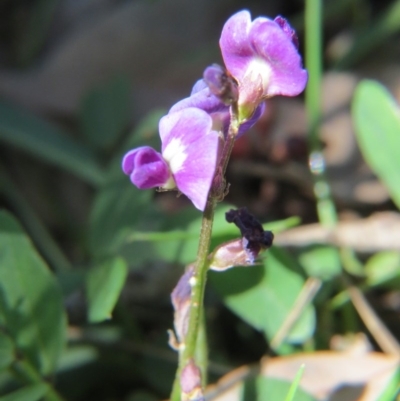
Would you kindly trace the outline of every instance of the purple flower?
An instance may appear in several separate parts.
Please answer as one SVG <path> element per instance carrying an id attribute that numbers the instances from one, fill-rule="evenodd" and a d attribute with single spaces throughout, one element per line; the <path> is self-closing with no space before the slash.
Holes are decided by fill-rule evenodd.
<path id="1" fill-rule="evenodd" d="M 195 83 L 190 96 L 178 102 L 170 109 L 169 113 L 175 112 L 190 107 L 195 107 L 205 111 L 211 116 L 213 124 L 213 130 L 221 133 L 221 136 L 226 136 L 227 134 L 230 122 L 230 111 L 229 106 L 223 103 L 220 98 L 211 93 L 209 88 L 203 79 L 201 79 Z M 256 109 L 251 117 L 240 126 L 238 136 L 239 137 L 247 131 L 256 123 L 263 113 L 265 109 L 265 104 L 263 101 Z"/>
<path id="2" fill-rule="evenodd" d="M 125 174 L 129 175 L 132 183 L 140 189 L 146 189 L 154 187 L 159 187 L 166 190 L 177 189 L 188 197 L 199 210 L 204 210 L 206 205 L 208 195 L 213 179 L 217 163 L 220 139 L 218 134 L 212 127 L 212 118 L 205 112 L 197 108 L 190 107 L 168 114 L 160 120 L 159 129 L 162 145 L 162 150 L 161 154 L 150 147 L 144 146 L 130 151 L 123 157 L 122 168 Z"/>
<path id="3" fill-rule="evenodd" d="M 132 150 L 126 154 L 123 160 L 122 167 L 125 174 L 130 175 L 131 181 L 136 186 L 141 189 L 147 189 L 155 187 L 174 188 L 175 184 L 171 176 L 168 165 L 162 155 L 149 146 L 144 146 Z"/>
<path id="4" fill-rule="evenodd" d="M 226 105 L 230 105 L 238 100 L 238 90 L 236 81 L 232 77 L 227 74 L 226 70 L 217 64 L 213 64 L 205 69 L 203 75 L 203 79 L 206 84 L 209 88 L 210 92 L 222 101 Z"/>
<path id="5" fill-rule="evenodd" d="M 237 80 L 239 87 L 239 119 L 245 121 L 253 115 L 255 109 L 262 100 L 276 95 L 295 96 L 304 90 L 308 78 L 306 70 L 302 69 L 302 61 L 297 49 L 297 38 L 294 32 L 285 19 L 278 17 L 274 20 L 263 17 L 251 21 L 251 15 L 246 9 L 232 16 L 224 25 L 220 40 L 220 46 L 225 65 L 229 73 Z"/>

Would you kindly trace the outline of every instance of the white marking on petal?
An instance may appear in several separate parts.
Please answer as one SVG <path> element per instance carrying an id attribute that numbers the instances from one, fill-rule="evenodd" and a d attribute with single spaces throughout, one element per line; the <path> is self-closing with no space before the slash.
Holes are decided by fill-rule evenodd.
<path id="1" fill-rule="evenodd" d="M 179 138 L 173 138 L 169 143 L 163 152 L 163 156 L 169 165 L 172 174 L 176 174 L 181 168 L 187 158 L 186 147 Z"/>
<path id="2" fill-rule="evenodd" d="M 264 89 L 268 86 L 271 74 L 272 69 L 269 63 L 264 60 L 263 58 L 259 57 L 254 57 L 251 61 L 247 67 L 247 70 L 243 81 L 257 83 L 261 77 L 262 86 Z"/>
<path id="3" fill-rule="evenodd" d="M 247 66 L 245 74 L 239 84 L 239 98 L 238 102 L 239 106 L 239 119 L 241 123 L 248 121 L 254 112 L 259 103 L 264 99 L 268 97 L 268 89 L 272 72 L 271 66 L 265 59 L 258 57 L 254 57 L 250 63 Z"/>

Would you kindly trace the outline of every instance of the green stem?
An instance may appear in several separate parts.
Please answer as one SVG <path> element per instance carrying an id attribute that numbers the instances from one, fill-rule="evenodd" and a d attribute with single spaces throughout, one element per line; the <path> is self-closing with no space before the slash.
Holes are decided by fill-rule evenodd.
<path id="1" fill-rule="evenodd" d="M 208 347 L 207 338 L 205 316 L 204 309 L 203 307 L 200 323 L 198 334 L 196 349 L 196 361 L 197 365 L 201 372 L 202 386 L 205 387 L 207 383 L 208 371 L 207 372 L 208 366 Z"/>
<path id="2" fill-rule="evenodd" d="M 192 290 L 191 294 L 190 311 L 188 327 L 185 343 L 181 344 L 182 350 L 180 351 L 178 368 L 175 379 L 171 396 L 171 401 L 178 401 L 181 399 L 180 382 L 180 375 L 182 370 L 192 358 L 195 358 L 197 338 L 203 306 L 203 302 L 208 266 L 207 258 L 209 253 L 211 238 L 215 206 L 216 202 L 210 195 L 203 216 L 200 234 L 200 239 L 194 273 L 191 279 Z"/>
<path id="3" fill-rule="evenodd" d="M 306 44 L 305 55 L 306 66 L 309 74 L 309 79 L 306 90 L 306 106 L 309 124 L 309 128 L 310 168 L 314 176 L 314 190 L 317 201 L 317 210 L 320 222 L 324 225 L 331 226 L 335 225 L 337 221 L 337 215 L 335 206 L 332 198 L 329 184 L 326 177 L 325 162 L 319 139 L 318 130 L 321 119 L 321 92 L 322 70 L 322 4 L 321 0 L 306 0 L 305 19 L 305 24 L 306 28 L 305 37 Z"/>
<path id="4" fill-rule="evenodd" d="M 321 0 L 306 0 L 305 19 L 305 27 L 306 25 L 305 38 L 306 45 L 305 52 L 305 59 L 306 65 L 309 75 L 306 91 L 306 105 L 310 129 L 309 132 L 309 142 L 311 150 L 319 150 L 318 126 L 320 121 L 321 115 L 320 99 L 321 95 L 320 92 L 322 76 L 322 65 L 321 58 L 322 54 L 321 47 L 322 49 L 321 13 L 322 11 Z"/>
<path id="5" fill-rule="evenodd" d="M 224 176 L 230 156 L 238 131 L 240 125 L 238 121 L 237 105 L 233 104 L 231 110 L 231 121 L 229 130 L 218 166 L 216 170 L 216 174 L 213 185 L 209 193 L 207 204 L 203 214 L 197 257 L 193 275 L 190 281 L 191 287 L 191 296 L 189 317 L 187 335 L 179 353 L 179 363 L 171 395 L 171 401 L 178 401 L 181 399 L 180 382 L 180 375 L 183 368 L 188 364 L 191 359 L 196 360 L 196 349 L 201 317 L 204 313 L 203 308 L 203 302 L 207 275 L 208 267 L 208 256 L 210 252 L 210 247 L 214 215 L 216 203 L 222 200 L 226 191 Z"/>
<path id="6" fill-rule="evenodd" d="M 191 358 L 194 358 L 196 348 L 197 336 L 199 327 L 201 312 L 203 305 L 204 292 L 206 281 L 206 276 L 208 268 L 208 263 L 207 258 L 209 253 L 212 231 L 215 206 L 215 202 L 213 199 L 209 199 L 203 215 L 197 259 L 194 274 L 191 280 L 192 289 L 191 302 L 189 321 L 187 336 L 182 353 L 181 361 L 183 367 L 187 364 Z"/>

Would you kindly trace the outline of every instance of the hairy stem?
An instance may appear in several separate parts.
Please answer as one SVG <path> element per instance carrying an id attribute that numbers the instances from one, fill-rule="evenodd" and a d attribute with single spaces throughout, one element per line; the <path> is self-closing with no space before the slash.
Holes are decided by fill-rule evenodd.
<path id="1" fill-rule="evenodd" d="M 179 401 L 181 397 L 180 392 L 180 375 L 182 370 L 195 355 L 197 338 L 203 306 L 203 302 L 208 266 L 207 259 L 209 252 L 215 207 L 216 202 L 212 196 L 210 196 L 203 214 L 197 258 L 193 275 L 190 283 L 192 288 L 191 293 L 190 312 L 187 335 L 184 343 L 180 344 L 179 359 L 179 363 L 177 373 L 175 379 L 171 396 L 171 401 Z"/>
<path id="2" fill-rule="evenodd" d="M 231 110 L 231 121 L 227 137 L 225 141 L 213 185 L 209 193 L 207 204 L 203 214 L 197 257 L 194 272 L 190 281 L 191 287 L 191 292 L 190 311 L 187 334 L 184 342 L 180 344 L 179 359 L 179 363 L 171 395 L 171 401 L 179 401 L 181 396 L 180 385 L 180 375 L 183 368 L 188 364 L 191 359 L 195 360 L 196 348 L 201 316 L 203 313 L 203 302 L 208 269 L 209 265 L 208 260 L 208 256 L 210 252 L 210 246 L 215 208 L 217 202 L 222 200 L 226 192 L 225 181 L 224 177 L 230 156 L 239 128 L 237 105 L 233 104 Z"/>

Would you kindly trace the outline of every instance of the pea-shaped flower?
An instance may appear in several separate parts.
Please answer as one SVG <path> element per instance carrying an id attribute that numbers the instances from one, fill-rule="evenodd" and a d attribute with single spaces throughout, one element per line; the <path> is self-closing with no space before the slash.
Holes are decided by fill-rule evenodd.
<path id="1" fill-rule="evenodd" d="M 123 157 L 122 168 L 125 174 L 129 175 L 132 183 L 140 189 L 146 189 L 156 187 L 167 190 L 176 189 L 187 196 L 199 210 L 204 210 L 206 205 L 208 195 L 214 176 L 217 163 L 220 139 L 218 133 L 212 130 L 212 119 L 205 111 L 190 107 L 176 112 L 170 113 L 162 118 L 159 123 L 159 129 L 162 145 L 161 154 L 152 148 L 147 146 L 137 148 L 130 151 Z"/>
<path id="2" fill-rule="evenodd" d="M 211 116 L 213 124 L 213 130 L 218 131 L 222 137 L 225 137 L 228 131 L 230 122 L 230 110 L 229 106 L 223 103 L 220 98 L 219 98 L 212 93 L 203 79 L 196 82 L 189 97 L 179 101 L 168 111 L 171 113 L 190 107 L 198 108 L 205 111 Z M 251 117 L 241 125 L 237 136 L 239 137 L 249 130 L 259 119 L 265 110 L 265 104 L 263 101 L 255 110 Z"/>
<path id="3" fill-rule="evenodd" d="M 238 83 L 239 96 L 238 101 L 240 121 L 247 121 L 253 114 L 255 110 L 262 100 L 276 95 L 295 96 L 304 90 L 308 78 L 306 70 L 302 69 L 302 61 L 297 48 L 297 38 L 294 31 L 284 18 L 278 16 L 274 21 L 263 16 L 251 21 L 251 15 L 246 9 L 233 15 L 224 25 L 220 39 L 220 46 L 223 58 L 227 71 L 235 78 Z"/>

